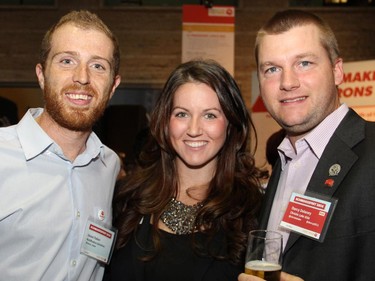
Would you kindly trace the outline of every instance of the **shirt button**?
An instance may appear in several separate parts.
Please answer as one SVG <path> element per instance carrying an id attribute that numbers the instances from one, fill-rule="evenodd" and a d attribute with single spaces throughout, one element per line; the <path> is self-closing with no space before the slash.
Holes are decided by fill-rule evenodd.
<path id="1" fill-rule="evenodd" d="M 77 261 L 76 260 L 72 260 L 71 262 L 71 266 L 75 267 L 77 263 Z"/>
<path id="2" fill-rule="evenodd" d="M 80 218 L 80 212 L 78 210 L 76 213 L 76 217 L 79 218 Z"/>

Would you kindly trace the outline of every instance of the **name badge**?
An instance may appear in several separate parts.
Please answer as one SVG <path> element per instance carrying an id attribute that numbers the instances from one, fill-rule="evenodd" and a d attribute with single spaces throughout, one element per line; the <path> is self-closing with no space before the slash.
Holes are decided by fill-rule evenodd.
<path id="1" fill-rule="evenodd" d="M 336 199 L 329 198 L 325 200 L 319 195 L 314 196 L 304 195 L 293 193 L 290 200 L 283 218 L 280 224 L 283 227 L 300 234 L 318 241 L 323 242 L 334 210 L 337 203 Z"/>
<path id="2" fill-rule="evenodd" d="M 83 239 L 81 246 L 81 253 L 97 260 L 106 264 L 108 264 L 110 260 L 113 251 L 117 230 L 114 228 L 108 228 L 98 222 L 95 222 L 93 219 L 89 218 L 85 228 Z"/>

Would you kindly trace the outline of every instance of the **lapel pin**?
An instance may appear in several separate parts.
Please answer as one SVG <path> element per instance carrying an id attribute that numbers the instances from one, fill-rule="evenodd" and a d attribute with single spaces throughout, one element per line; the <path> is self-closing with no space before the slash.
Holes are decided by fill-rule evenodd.
<path id="1" fill-rule="evenodd" d="M 336 176 L 340 173 L 341 167 L 339 164 L 336 164 L 332 165 L 329 169 L 329 176 Z"/>
<path id="2" fill-rule="evenodd" d="M 332 179 L 327 179 L 325 182 L 325 186 L 330 187 L 332 187 L 334 184 L 334 180 Z"/>
<path id="3" fill-rule="evenodd" d="M 105 219 L 105 215 L 104 210 L 103 211 L 102 209 L 98 211 L 98 219 L 102 221 Z"/>

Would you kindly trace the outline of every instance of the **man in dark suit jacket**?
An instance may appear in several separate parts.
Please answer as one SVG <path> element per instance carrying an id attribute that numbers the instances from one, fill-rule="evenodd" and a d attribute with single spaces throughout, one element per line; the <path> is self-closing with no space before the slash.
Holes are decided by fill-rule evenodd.
<path id="1" fill-rule="evenodd" d="M 346 105 L 340 103 L 337 87 L 343 80 L 343 62 L 339 55 L 337 42 L 331 29 L 324 21 L 312 14 L 304 11 L 289 10 L 276 13 L 258 33 L 255 48 L 258 75 L 261 95 L 269 113 L 286 131 L 287 135 L 278 148 L 280 157 L 275 166 L 267 188 L 260 219 L 260 228 L 280 231 L 284 237 L 284 244 L 281 280 L 332 281 L 364 281 L 375 280 L 375 199 L 375 123 L 367 122 Z M 321 200 L 332 207 L 327 218 L 315 236 L 293 226 L 299 223 L 283 224 L 287 219 L 283 216 L 290 214 L 291 196 L 293 191 L 314 201 Z M 241 274 L 239 280 L 260 280 L 255 277 Z"/>
<path id="2" fill-rule="evenodd" d="M 0 96 L 0 127 L 3 127 L 15 124 L 18 122 L 18 113 L 17 106 L 14 102 L 10 100 Z"/>

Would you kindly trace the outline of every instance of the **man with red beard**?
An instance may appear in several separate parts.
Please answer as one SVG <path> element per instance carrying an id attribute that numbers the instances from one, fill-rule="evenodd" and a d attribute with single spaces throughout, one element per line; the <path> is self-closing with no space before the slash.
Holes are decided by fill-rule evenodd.
<path id="1" fill-rule="evenodd" d="M 29 110 L 18 124 L 0 129 L 0 174 L 0 264 L 1 280 L 47 280 L 102 280 L 103 264 L 108 262 L 114 233 L 110 227 L 112 219 L 111 206 L 113 189 L 120 166 L 117 154 L 101 143 L 97 136 L 92 132 L 92 126 L 102 115 L 109 100 L 120 82 L 119 69 L 119 48 L 116 38 L 108 28 L 96 15 L 86 11 L 74 11 L 64 16 L 47 32 L 42 42 L 41 61 L 36 67 L 36 74 L 45 99 L 45 107 Z"/>

